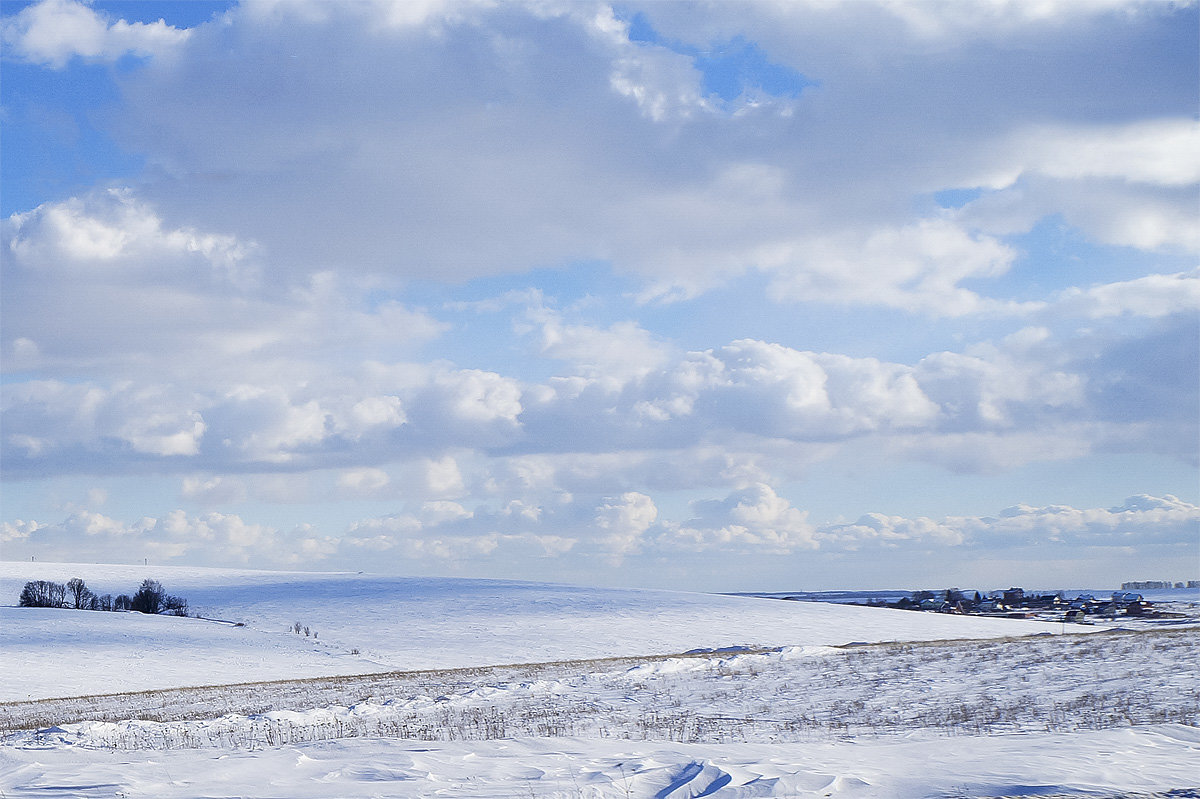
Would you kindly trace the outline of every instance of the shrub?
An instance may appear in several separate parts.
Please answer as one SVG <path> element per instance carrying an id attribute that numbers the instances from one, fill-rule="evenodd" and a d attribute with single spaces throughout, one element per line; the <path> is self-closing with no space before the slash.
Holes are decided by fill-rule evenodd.
<path id="1" fill-rule="evenodd" d="M 188 603 L 184 598 L 172 595 L 167 595 L 163 602 L 163 610 L 175 616 L 188 616 Z"/>

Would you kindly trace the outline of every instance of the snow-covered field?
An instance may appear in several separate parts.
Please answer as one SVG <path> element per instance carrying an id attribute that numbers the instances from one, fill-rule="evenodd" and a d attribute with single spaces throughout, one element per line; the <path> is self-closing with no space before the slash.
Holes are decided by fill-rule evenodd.
<path id="1" fill-rule="evenodd" d="M 1009 619 L 981 619 L 868 608 L 671 592 L 611 590 L 503 582 L 58 564 L 0 563 L 0 650 L 0 797 L 671 797 L 822 796 L 907 797 L 1200 795 L 1200 644 L 1195 626 L 1113 632 Z M 214 621 L 133 614 L 12 608 L 26 579 L 66 580 L 78 575 L 97 593 L 131 593 L 150 576 Z M 318 635 L 293 633 L 295 621 Z"/>
<path id="2" fill-rule="evenodd" d="M 620 590 L 483 580 L 393 578 L 354 574 L 260 572 L 185 568 L 0 562 L 0 701 L 329 675 L 677 653 L 699 648 L 839 645 L 844 643 L 993 637 L 1062 631 L 1061 625 L 999 619 L 965 618 L 887 610 L 681 592 Z M 168 592 L 188 598 L 193 613 L 246 626 L 124 614 L 14 608 L 23 583 L 36 578 L 63 583 L 78 576 L 96 593 L 132 594 L 144 578 L 158 579 Z M 296 621 L 316 633 L 316 639 L 292 633 Z"/>
<path id="3" fill-rule="evenodd" d="M 1 785 L 6 797 L 119 797 L 165 799 L 228 797 L 294 799 L 424 799 L 435 796 L 485 799 L 531 797 L 538 799 L 741 797 L 843 797 L 890 799 L 1039 796 L 1060 797 L 1197 797 L 1179 786 L 1195 786 L 1200 737 L 1195 727 L 1168 725 L 1072 734 L 873 741 L 868 743 L 752 744 L 699 745 L 666 742 L 552 738 L 440 743 L 378 738 L 325 742 L 252 751 L 172 750 L 149 753 L 65 748 L 0 750 Z"/>

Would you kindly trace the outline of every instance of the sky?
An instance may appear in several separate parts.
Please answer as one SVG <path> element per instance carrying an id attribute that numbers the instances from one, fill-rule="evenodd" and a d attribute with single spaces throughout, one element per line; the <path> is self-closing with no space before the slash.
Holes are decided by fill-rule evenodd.
<path id="1" fill-rule="evenodd" d="M 1197 3 L 1052 0 L 789 2 L 400 1 L 4 2 L 0 3 L 0 359 L 1 558 L 483 577 L 716 591 L 1025 586 L 1116 587 L 1122 580 L 1200 578 L 1200 192 Z"/>

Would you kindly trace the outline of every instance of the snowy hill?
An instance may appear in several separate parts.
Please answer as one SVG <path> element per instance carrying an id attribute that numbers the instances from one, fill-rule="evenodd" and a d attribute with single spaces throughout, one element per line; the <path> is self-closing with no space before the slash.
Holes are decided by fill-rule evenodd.
<path id="1" fill-rule="evenodd" d="M 241 571 L 221 569 L 0 562 L 0 701 L 32 699 L 302 677 L 684 652 L 698 648 L 842 645 L 846 643 L 1000 637 L 1062 631 L 1061 625 L 693 593 L 592 588 L 504 581 L 383 577 L 363 574 Z M 158 579 L 169 592 L 188 598 L 193 613 L 238 624 L 137 614 L 15 608 L 22 584 L 30 580 L 66 581 L 79 576 L 95 593 L 132 593 L 144 578 Z M 292 631 L 297 622 L 315 632 L 315 639 Z"/>
<path id="2" fill-rule="evenodd" d="M 1195 795 L 1194 766 L 1199 755 L 1196 638 L 1188 627 L 1061 636 L 1035 635 L 1098 628 L 696 593 L 602 589 L 515 582 L 70 564 L 0 563 L 0 707 L 9 731 L 0 742 L 0 795 L 18 797 L 139 796 L 350 797 L 501 796 L 658 798 L 840 796 L 874 799 L 1045 794 L 1058 796 Z M 25 580 L 65 582 L 73 576 L 100 593 L 130 593 L 149 576 L 208 619 L 14 607 Z M 690 650 L 742 646 L 766 651 L 677 655 Z M 836 649 L 852 641 L 897 643 Z M 231 687 L 230 682 L 297 680 Z M 296 621 L 317 635 L 295 634 Z M 80 698 L 115 691 L 145 693 Z"/>

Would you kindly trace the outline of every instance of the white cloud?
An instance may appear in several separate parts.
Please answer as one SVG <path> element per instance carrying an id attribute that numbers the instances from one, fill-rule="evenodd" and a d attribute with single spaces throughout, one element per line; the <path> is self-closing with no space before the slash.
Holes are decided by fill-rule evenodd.
<path id="1" fill-rule="evenodd" d="M 701 88 L 701 76 L 690 58 L 664 48 L 630 41 L 628 24 L 615 18 L 611 8 L 601 7 L 591 21 L 591 29 L 616 52 L 608 81 L 613 91 L 634 101 L 643 115 L 656 122 L 687 118 L 698 112 L 713 112 L 715 108 L 704 95 Z"/>
<path id="2" fill-rule="evenodd" d="M 212 512 L 190 515 L 181 510 L 171 511 L 159 517 L 143 517 L 133 522 L 126 522 L 92 511 L 80 510 L 57 524 L 23 523 L 22 536 L 12 544 L 21 547 L 22 556 L 35 555 L 40 560 L 130 562 L 139 562 L 146 557 L 161 561 L 185 558 L 203 563 L 231 565 L 245 563 L 252 559 L 284 565 L 289 558 L 278 531 L 266 525 L 250 523 L 235 515 Z"/>
<path id="3" fill-rule="evenodd" d="M 914 3 L 907 0 L 880 0 L 876 5 L 899 18 L 911 33 L 920 38 L 960 40 L 990 37 L 1010 33 L 1015 29 L 1030 27 L 1055 27 L 1080 23 L 1089 17 L 1108 14 L 1118 10 L 1132 13 L 1145 4 L 1142 0 L 1091 0 L 1087 2 L 1072 0 L 1042 0 L 1018 2 L 1001 0 L 964 4 L 947 0 Z"/>
<path id="4" fill-rule="evenodd" d="M 422 462 L 423 472 L 421 481 L 424 489 L 430 496 L 442 498 L 461 496 L 464 491 L 464 480 L 457 461 L 454 457 L 448 455 L 435 460 L 427 459 Z"/>
<path id="5" fill-rule="evenodd" d="M 353 556 L 356 551 L 370 551 L 414 562 L 435 561 L 450 563 L 491 563 L 498 558 L 560 557 L 571 551 L 577 543 L 576 538 L 538 530 L 539 514 L 511 513 L 511 508 L 479 515 L 454 502 L 442 500 L 422 503 L 412 511 L 385 517 L 360 520 L 352 525 L 340 542 L 341 553 Z M 517 528 L 505 527 L 515 521 Z"/>
<path id="6" fill-rule="evenodd" d="M 426 315 L 389 300 L 366 305 L 361 296 L 373 288 L 324 272 L 303 276 L 301 283 L 281 285 L 276 277 L 263 281 L 261 248 L 232 236 L 168 224 L 157 211 L 126 190 L 111 190 L 42 206 L 3 221 L 4 243 L 11 257 L 4 258 L 3 335 L 6 348 L 23 359 L 25 368 L 74 375 L 102 366 L 120 377 L 174 374 L 182 381 L 202 372 L 210 383 L 278 376 L 281 369 L 294 380 L 296 363 L 340 356 L 351 346 L 362 357 L 402 353 L 437 336 L 444 328 Z M 393 397 L 357 397 L 363 404 L 342 418 L 349 429 L 364 434 L 371 426 L 400 422 L 403 412 Z"/>
<path id="7" fill-rule="evenodd" d="M 0 522 L 0 544 L 28 539 L 40 529 L 47 526 L 32 520 L 28 521 L 17 519 L 11 522 Z"/>
<path id="8" fill-rule="evenodd" d="M 1188 118 L 1140 121 L 1121 125 L 1095 126 L 1072 128 L 1039 126 L 1020 132 L 1009 145 L 1013 161 L 1023 165 L 1024 170 L 1035 171 L 1057 179 L 1113 178 L 1131 182 L 1184 187 L 1200 181 L 1200 124 Z"/>
<path id="9" fill-rule="evenodd" d="M 575 367 L 574 373 L 594 377 L 604 377 L 622 383 L 633 377 L 644 375 L 665 363 L 670 354 L 670 349 L 637 324 L 631 321 L 617 322 L 607 328 L 565 323 L 559 313 L 543 307 L 530 310 L 529 316 L 537 326 L 541 353 L 547 357 L 568 361 Z"/>
<path id="10" fill-rule="evenodd" d="M 96 189 L 15 214 L 3 222 L 3 451 L 6 475 L 33 478 L 100 470 L 116 478 L 160 468 L 179 475 L 181 496 L 206 508 L 245 501 L 312 502 L 378 500 L 405 502 L 389 520 L 360 524 L 342 541 L 307 529 L 287 535 L 227 517 L 167 515 L 129 524 L 82 516 L 43 535 L 125 530 L 128 554 L 153 542 L 187 558 L 195 541 L 229 541 L 234 553 L 281 552 L 346 564 L 365 551 L 444 562 L 659 556 L 689 542 L 708 551 L 807 552 L 812 546 L 939 545 L 972 540 L 972 525 L 871 513 L 825 537 L 775 487 L 801 483 L 816 463 L 854 450 L 886 469 L 925 459 L 959 472 L 1010 469 L 1110 452 L 1195 460 L 1195 343 L 1186 327 L 1200 296 L 1178 253 L 1200 247 L 1194 112 L 1194 5 L 1081 3 L 792 3 L 636 4 L 618 9 L 573 3 L 333 2 L 245 3 L 190 31 L 112 22 L 80 3 L 43 2 L 4 20 L 5 56 L 62 68 L 77 56 L 108 62 L 127 52 L 157 56 L 111 72 L 113 100 L 91 123 L 147 165 L 124 189 Z M 706 93 L 713 58 L 737 42 L 806 84 L 798 98 L 756 89 L 729 103 Z M 1089 265 L 1060 263 L 1038 229 L 1060 219 L 1069 249 L 1096 248 L 1098 285 L 1063 288 Z M 944 189 L 979 189 L 978 198 L 955 210 L 936 208 Z M 508 313 L 525 339 L 512 347 L 504 327 L 466 310 Z M 629 40 L 632 14 L 662 33 L 658 43 Z M 42 529 L 13 523 L 11 534 L 28 544 Z M 719 496 L 682 521 L 684 501 Z"/>
<path id="11" fill-rule="evenodd" d="M 877 305 L 951 316 L 1006 309 L 986 296 L 986 281 L 1006 271 L 1015 253 L 983 224 L 914 214 L 915 198 L 996 175 L 1003 186 L 1024 173 L 1060 186 L 1056 194 L 1015 200 L 1034 219 L 1066 211 L 1094 237 L 1151 248 L 1196 239 L 1187 222 L 1192 206 L 1174 197 L 1131 203 L 1125 190 L 1100 203 L 1080 180 L 1139 181 L 1153 188 L 1194 183 L 1195 157 L 1186 158 L 1195 123 L 1169 110 L 1092 121 L 1051 113 L 1057 91 L 1114 102 L 1144 85 L 1094 86 L 1084 58 L 1055 58 L 1070 85 L 1014 95 L 968 89 L 1018 77 L 994 75 L 1039 37 L 1038 53 L 1075 34 L 1096 47 L 1142 47 L 1171 9 L 1139 7 L 1125 17 L 1090 8 L 1027 13 L 1016 5 L 938 12 L 891 4 L 711 6 L 699 19 L 685 19 L 665 3 L 639 9 L 684 48 L 628 40 L 628 25 L 603 7 L 568 4 L 399 4 L 365 4 L 304 3 L 235 7 L 222 26 L 202 26 L 171 63 L 151 63 L 126 81 L 121 139 L 173 177 L 142 189 L 163 208 L 267 249 L 277 270 L 303 275 L 322 270 L 459 279 L 602 259 L 645 280 L 644 300 L 695 296 L 753 268 L 769 270 L 776 299 Z M 819 89 L 789 104 L 789 116 L 771 113 L 712 114 L 706 111 L 696 53 L 742 36 L 820 84 Z M 317 37 L 348 57 L 335 64 L 289 58 Z M 1014 49 L 989 61 L 954 37 L 995 36 Z M 1097 27 L 1080 32 L 1064 22 L 1080 18 Z M 196 177 L 222 174 L 219 185 Z"/>
<path id="12" fill-rule="evenodd" d="M 515 425 L 522 410 L 521 399 L 521 389 L 517 381 L 489 371 L 469 369 L 441 372 L 435 376 L 433 389 L 440 400 L 455 419 L 467 424 L 487 424 L 498 422 Z"/>
<path id="13" fill-rule="evenodd" d="M 280 463 L 291 461 L 295 450 L 307 446 L 320 444 L 331 432 L 328 415 L 316 399 L 296 403 L 281 389 L 266 389 L 254 386 L 239 386 L 226 394 L 221 403 L 214 411 L 224 422 L 223 429 L 239 434 L 234 438 L 224 438 L 223 445 L 241 451 L 248 459 Z"/>
<path id="14" fill-rule="evenodd" d="M 497 510 L 479 514 L 450 501 L 422 503 L 411 512 L 358 521 L 340 535 L 323 534 L 308 525 L 287 533 L 228 514 L 211 512 L 191 515 L 180 510 L 127 523 L 92 511 L 78 511 L 55 525 L 24 519 L 0 524 L 0 538 L 11 556 L 45 559 L 142 558 L 233 564 L 251 561 L 283 565 L 351 563 L 369 552 L 378 570 L 386 564 L 450 564 L 488 568 L 534 558 L 561 559 L 565 568 L 590 570 L 601 560 L 610 568 L 640 568 L 686 551 L 691 556 L 718 553 L 725 558 L 790 555 L 816 559 L 882 551 L 923 552 L 928 564 L 952 562 L 963 557 L 1017 558 L 1033 546 L 1053 557 L 1054 548 L 1086 549 L 1095 552 L 1193 552 L 1200 529 L 1200 507 L 1172 496 L 1137 495 L 1112 508 L 1015 505 L 993 516 L 908 517 L 869 512 L 854 522 L 817 525 L 769 485 L 752 484 L 721 499 L 693 502 L 691 518 L 683 521 L 663 518 L 651 496 L 636 491 L 601 500 L 575 530 L 563 526 L 575 511 L 543 518 Z"/>
<path id="15" fill-rule="evenodd" d="M 375 468 L 363 468 L 344 471 L 337 479 L 337 485 L 342 489 L 353 495 L 368 496 L 374 495 L 386 488 L 391 482 L 389 475 L 383 470 Z"/>
<path id="16" fill-rule="evenodd" d="M 637 492 L 626 492 L 619 497 L 606 500 L 596 511 L 595 525 L 604 532 L 602 544 L 613 556 L 618 563 L 624 556 L 641 551 L 643 537 L 657 519 L 658 511 L 652 499 L 647 495 Z"/>
<path id="17" fill-rule="evenodd" d="M 339 9 L 324 0 L 256 0 L 244 6 L 243 13 L 258 21 L 277 24 L 291 19 L 307 25 L 326 24 L 339 13 L 354 15 L 380 31 L 401 30 L 425 26 L 435 27 L 443 23 L 460 20 L 474 7 L 486 8 L 495 5 L 495 0 L 375 0 L 360 0 L 347 8 Z"/>
<path id="18" fill-rule="evenodd" d="M 806 513 L 795 508 L 768 485 L 756 484 L 731 494 L 723 500 L 713 500 L 693 503 L 694 518 L 677 525 L 672 525 L 662 540 L 665 545 L 693 550 L 756 551 L 784 554 L 819 547 L 814 535 L 815 529 L 808 521 Z"/>
<path id="19" fill-rule="evenodd" d="M 367 397 L 355 403 L 351 409 L 350 417 L 355 425 L 357 435 L 361 435 L 363 431 L 378 427 L 394 428 L 404 424 L 407 420 L 403 410 L 403 405 L 399 398 L 394 396 Z"/>
<path id="20" fill-rule="evenodd" d="M 1155 274 L 1120 282 L 1098 285 L 1087 288 L 1069 288 L 1057 298 L 1053 308 L 1056 312 L 1077 314 L 1096 319 L 1111 317 L 1138 317 L 1157 318 L 1179 313 L 1193 313 L 1200 309 L 1200 278 L 1194 273 Z"/>
<path id="21" fill-rule="evenodd" d="M 95 61 L 112 62 L 127 54 L 143 57 L 170 54 L 189 38 L 191 31 L 170 26 L 162 20 L 149 24 L 122 20 L 110 21 L 87 5 L 73 0 L 43 0 L 24 8 L 17 14 L 3 19 L 1 31 L 3 40 L 9 50 L 8 56 L 61 69 L 76 57 Z"/>
<path id="22" fill-rule="evenodd" d="M 6 440 L 36 458 L 60 448 L 79 446 L 92 450 L 103 449 L 109 439 L 143 454 L 165 457 L 197 455 L 206 427 L 202 415 L 192 403 L 195 399 L 179 391 L 159 386 L 133 387 L 127 384 L 108 389 L 86 384 L 70 384 L 59 381 L 28 381 L 5 388 L 2 406 L 7 422 L 18 430 L 26 426 L 41 431 L 39 436 L 14 431 L 6 435 Z"/>
<path id="23" fill-rule="evenodd" d="M 926 219 L 909 226 L 864 232 L 854 230 L 840 236 L 815 238 L 794 243 L 779 259 L 770 288 L 775 299 L 793 301 L 825 301 L 882 305 L 937 315 L 961 315 L 1004 306 L 987 301 L 959 285 L 964 279 L 1000 276 L 1009 269 L 1016 253 L 994 238 L 971 233 L 947 219 Z"/>
<path id="24" fill-rule="evenodd" d="M 854 523 L 821 527 L 816 536 L 823 546 L 831 545 L 851 550 L 867 547 L 880 547 L 891 548 L 903 545 L 955 546 L 964 543 L 964 534 L 953 526 L 923 517 L 912 519 L 875 513 L 870 513 L 861 517 Z"/>
<path id="25" fill-rule="evenodd" d="M 1122 505 L 1106 509 L 1078 509 L 1067 506 L 1032 507 L 1027 505 L 1019 505 L 1004 510 L 995 518 L 953 521 L 971 529 L 975 537 L 985 544 L 1012 540 L 1045 541 L 1106 546 L 1128 546 L 1132 544 L 1167 543 L 1193 543 L 1200 530 L 1200 507 L 1171 496 L 1157 497 L 1142 494 L 1128 498 Z"/>
<path id="26" fill-rule="evenodd" d="M 247 496 L 247 490 L 245 484 L 238 479 L 220 475 L 211 476 L 191 476 L 183 478 L 181 486 L 181 497 L 207 505 L 219 505 L 230 504 L 244 501 Z"/>
<path id="27" fill-rule="evenodd" d="M 305 367 L 300 377 L 265 374 L 258 383 L 185 387 L 127 381 L 109 387 L 59 381 L 18 382 L 4 386 L 5 447 L 24 461 L 49 464 L 81 447 L 126 460 L 112 445 L 116 441 L 145 456 L 192 457 L 191 469 L 226 469 L 235 464 L 345 467 L 348 446 L 361 468 L 402 461 L 394 447 L 403 441 L 409 454 L 427 458 L 394 484 L 415 497 L 456 499 L 496 476 L 469 483 L 448 448 L 494 458 L 513 446 L 530 455 L 594 452 L 593 473 L 615 475 L 640 468 L 638 452 L 667 452 L 709 447 L 716 473 L 728 469 L 736 452 L 764 452 L 776 445 L 826 446 L 868 436 L 892 443 L 893 452 L 936 453 L 938 461 L 969 450 L 973 460 L 995 450 L 1002 464 L 1039 436 L 1056 440 L 1065 453 L 1086 453 L 1107 418 L 1110 388 L 1137 392 L 1137 374 L 1122 375 L 1103 359 L 1116 344 L 1106 335 L 1074 338 L 1069 347 L 1047 328 L 1029 327 L 995 343 L 976 344 L 964 352 L 935 352 L 912 366 L 866 358 L 804 351 L 748 338 L 711 350 L 684 354 L 639 375 L 554 378 L 530 385 L 494 372 L 406 364 L 355 366 L 320 377 Z M 1188 295 L 1169 286 L 1151 286 L 1145 292 L 1109 290 L 1063 300 L 1063 306 L 1082 303 L 1080 314 L 1106 315 L 1105 297 L 1119 297 L 1149 317 L 1154 302 L 1178 308 Z M 1145 422 L 1162 416 L 1165 406 L 1145 411 Z M 758 467 L 743 462 L 738 468 L 750 480 Z M 1031 458 L 1046 458 L 1045 448 L 1030 446 Z M 685 473 L 680 467 L 658 468 L 663 475 Z M 992 445 L 979 446 L 979 436 L 992 436 Z M 542 481 L 531 472 L 519 480 Z"/>
<path id="28" fill-rule="evenodd" d="M 54 203 L 46 203 L 31 211 L 14 214 L 4 222 L 6 244 L 22 268 L 44 276 L 50 271 L 101 280 L 157 279 L 171 283 L 192 278 L 225 280 L 242 288 L 257 281 L 254 243 L 241 242 L 234 236 L 200 232 L 187 227 L 169 228 L 155 210 L 126 189 L 111 189 Z"/>
<path id="29" fill-rule="evenodd" d="M 939 521 L 923 517 L 912 519 L 875 513 L 865 515 L 855 523 L 822 526 L 816 534 L 822 544 L 856 548 L 872 546 L 969 546 L 1000 551 L 1031 545 L 1089 546 L 1113 548 L 1192 545 L 1200 531 L 1200 507 L 1171 496 L 1136 495 L 1117 507 L 1081 509 L 1060 505 L 1040 507 L 1019 505 L 1008 508 L 993 517 L 952 516 Z"/>
<path id="30" fill-rule="evenodd" d="M 1048 409 L 1080 409 L 1085 403 L 1084 376 L 1060 368 L 1052 361 L 1048 362 L 1043 351 L 1054 349 L 1048 346 L 1049 331 L 1042 328 L 1027 328 L 1009 336 L 999 345 L 979 345 L 970 353 L 937 353 L 924 358 L 915 369 L 915 378 L 930 398 L 939 405 L 952 427 L 994 429 L 1028 425 L 1031 416 Z"/>
<path id="31" fill-rule="evenodd" d="M 1114 180 L 1086 179 L 1075 181 L 1057 181 L 1035 176 L 1022 179 L 1009 188 L 985 194 L 961 209 L 957 216 L 962 224 L 995 234 L 1005 235 L 1029 232 L 1039 220 L 1058 214 L 1070 225 L 1102 244 L 1139 249 L 1152 252 L 1178 250 L 1189 252 L 1200 250 L 1200 226 L 1193 209 L 1194 189 L 1181 187 L 1160 188 Z"/>
<path id="32" fill-rule="evenodd" d="M 199 452 L 200 442 L 206 427 L 199 412 L 191 411 L 182 418 L 176 413 L 161 413 L 129 420 L 118 430 L 120 436 L 139 452 L 163 456 L 195 455 Z"/>

